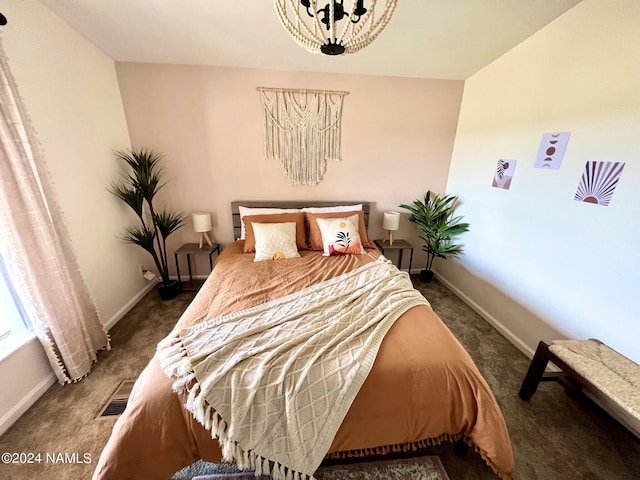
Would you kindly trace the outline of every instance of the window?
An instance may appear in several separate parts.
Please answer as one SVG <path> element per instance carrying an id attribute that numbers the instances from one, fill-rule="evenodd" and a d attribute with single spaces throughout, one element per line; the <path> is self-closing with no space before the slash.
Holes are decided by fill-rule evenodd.
<path id="1" fill-rule="evenodd" d="M 9 321 L 5 313 L 4 300 L 4 298 L 3 298 L 1 310 L 2 311 L 2 315 L 0 315 L 0 340 L 8 336 L 11 332 Z"/>
<path id="2" fill-rule="evenodd" d="M 28 331 L 25 314 L 21 304 L 9 279 L 3 258 L 0 255 L 0 350 L 3 345 L 3 340 L 7 340 L 12 334 L 20 333 L 24 333 Z"/>

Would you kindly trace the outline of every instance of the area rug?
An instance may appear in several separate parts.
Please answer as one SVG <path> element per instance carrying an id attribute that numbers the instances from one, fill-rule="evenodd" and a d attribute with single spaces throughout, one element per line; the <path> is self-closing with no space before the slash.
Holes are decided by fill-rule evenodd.
<path id="1" fill-rule="evenodd" d="M 316 480 L 450 480 L 438 456 L 424 456 L 414 458 L 354 463 L 321 467 L 315 474 Z M 251 472 L 238 472 L 233 466 L 225 465 L 209 464 L 205 462 L 197 462 L 176 474 L 173 479 L 209 480 L 271 480 L 270 476 L 264 476 L 257 477 Z M 196 475 L 190 477 L 189 469 Z"/>

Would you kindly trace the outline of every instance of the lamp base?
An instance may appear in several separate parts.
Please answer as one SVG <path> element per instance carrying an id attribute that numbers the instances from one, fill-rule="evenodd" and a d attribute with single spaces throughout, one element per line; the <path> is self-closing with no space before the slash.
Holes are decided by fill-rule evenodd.
<path id="1" fill-rule="evenodd" d="M 389 230 L 388 231 L 388 235 L 385 239 L 385 241 L 389 240 L 389 244 L 390 246 L 393 245 L 393 231 Z"/>
<path id="2" fill-rule="evenodd" d="M 205 242 L 211 247 L 212 246 L 212 242 L 207 232 L 202 232 L 202 234 L 199 243 L 199 248 L 202 249 Z"/>

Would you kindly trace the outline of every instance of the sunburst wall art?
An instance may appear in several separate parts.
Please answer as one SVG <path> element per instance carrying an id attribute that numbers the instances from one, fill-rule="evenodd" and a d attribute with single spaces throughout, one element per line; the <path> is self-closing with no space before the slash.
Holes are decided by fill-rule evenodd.
<path id="1" fill-rule="evenodd" d="M 570 136 L 570 132 L 558 132 L 554 133 L 547 133 L 543 134 L 536 159 L 535 168 L 552 169 L 559 169 L 561 165 Z"/>
<path id="2" fill-rule="evenodd" d="M 500 159 L 502 160 L 498 160 L 497 165 L 492 184 L 493 187 L 498 188 L 505 189 L 509 189 L 511 184 L 512 179 L 517 161 L 512 159 L 504 160 Z"/>
<path id="3" fill-rule="evenodd" d="M 574 198 L 577 201 L 601 205 L 608 206 L 610 202 L 625 165 L 625 162 L 600 162 L 593 161 L 587 162 L 576 192 Z"/>

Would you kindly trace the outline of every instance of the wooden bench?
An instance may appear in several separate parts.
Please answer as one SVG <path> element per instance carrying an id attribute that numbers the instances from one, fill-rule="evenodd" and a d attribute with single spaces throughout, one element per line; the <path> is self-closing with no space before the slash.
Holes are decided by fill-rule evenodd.
<path id="1" fill-rule="evenodd" d="M 555 380 L 565 384 L 565 387 L 574 387 L 579 390 L 584 388 L 596 402 L 634 435 L 640 439 L 640 366 L 598 340 L 591 339 L 587 340 L 559 340 L 551 342 L 540 341 L 518 395 L 524 400 L 529 400 L 536 391 L 540 381 Z M 550 361 L 562 370 L 558 372 L 544 372 Z M 563 381 L 569 379 L 569 384 Z"/>

